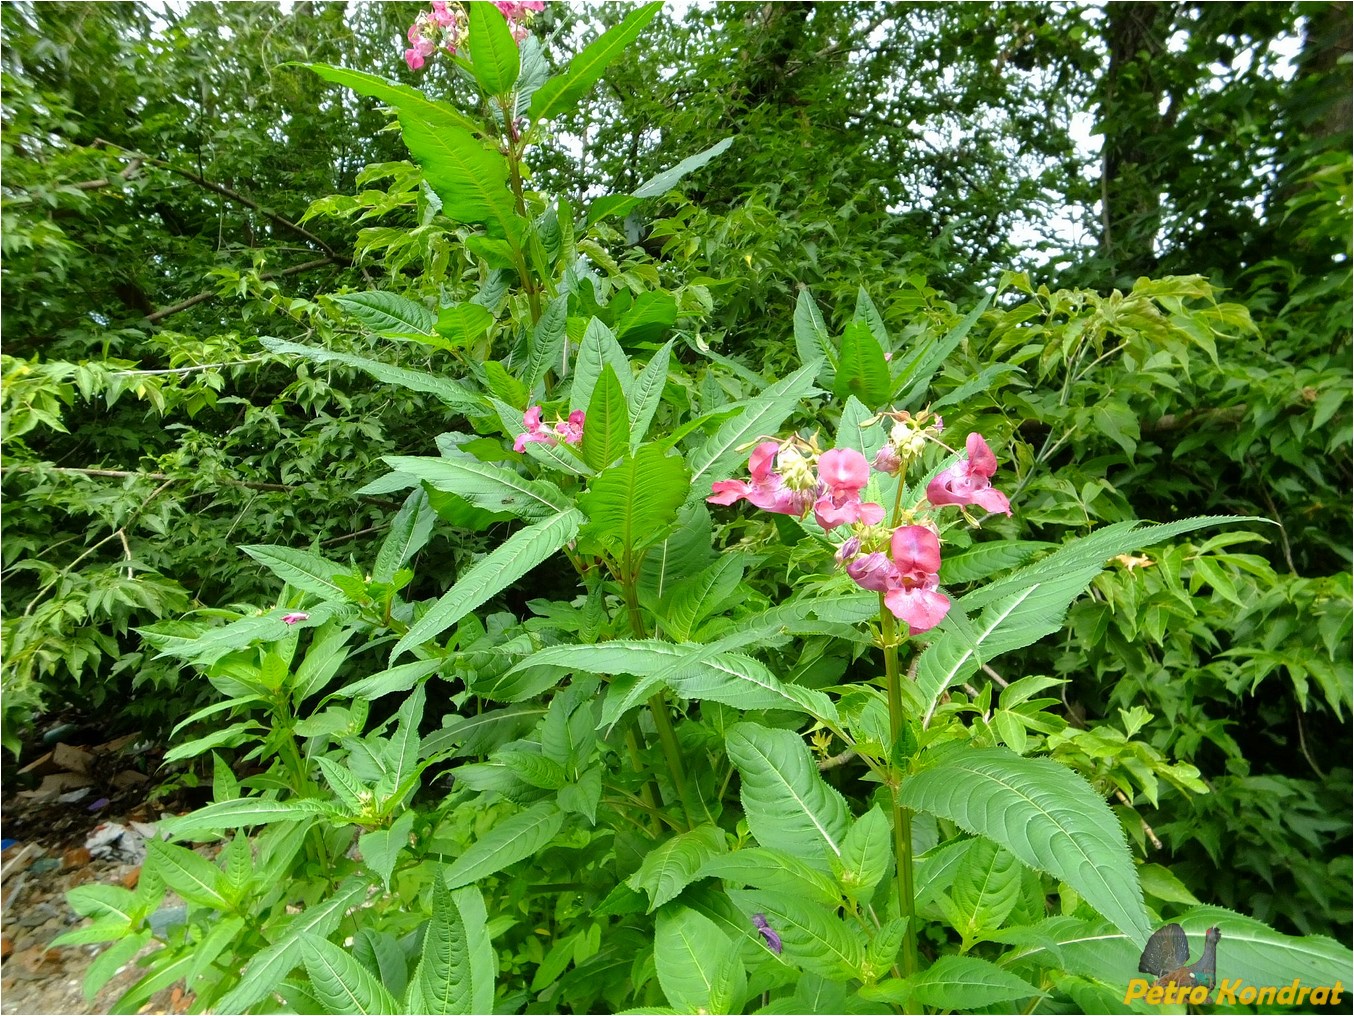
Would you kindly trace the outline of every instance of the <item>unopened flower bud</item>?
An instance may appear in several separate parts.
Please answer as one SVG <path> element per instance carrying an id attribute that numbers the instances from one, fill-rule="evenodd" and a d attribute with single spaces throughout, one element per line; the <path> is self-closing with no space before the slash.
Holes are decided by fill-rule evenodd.
<path id="1" fill-rule="evenodd" d="M 859 553 L 861 546 L 861 540 L 859 536 L 853 536 L 844 542 L 838 550 L 835 556 L 838 565 L 843 565 L 854 557 Z"/>
<path id="2" fill-rule="evenodd" d="M 892 443 L 886 443 L 879 450 L 873 458 L 872 465 L 875 470 L 891 475 L 897 475 L 902 466 L 902 461 L 896 449 Z"/>

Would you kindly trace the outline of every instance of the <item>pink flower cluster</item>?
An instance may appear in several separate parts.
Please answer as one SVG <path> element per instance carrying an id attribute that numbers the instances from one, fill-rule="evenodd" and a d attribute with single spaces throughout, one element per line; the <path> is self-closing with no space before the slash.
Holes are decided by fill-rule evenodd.
<path id="1" fill-rule="evenodd" d="M 543 443 L 553 446 L 561 440 L 570 445 L 579 445 L 582 441 L 585 416 L 584 410 L 573 410 L 567 419 L 557 419 L 552 430 L 546 427 L 542 422 L 542 406 L 533 406 L 528 408 L 524 414 L 523 420 L 526 431 L 516 437 L 513 450 L 523 454 L 527 445 L 533 443 Z"/>
<path id="2" fill-rule="evenodd" d="M 938 591 L 941 558 L 938 535 L 925 525 L 903 525 L 893 530 L 889 542 L 889 554 L 877 551 L 857 556 L 860 548 L 859 538 L 854 537 L 838 552 L 839 559 L 843 558 L 842 551 L 852 551 L 844 557 L 847 574 L 863 589 L 885 593 L 885 604 L 894 615 L 908 624 L 910 634 L 916 635 L 935 627 L 946 615 L 950 606 L 949 598 Z"/>
<path id="3" fill-rule="evenodd" d="M 749 461 L 750 483 L 738 480 L 715 481 L 712 485 L 711 503 L 726 505 L 745 500 L 766 511 L 803 517 L 811 507 L 819 524 L 829 530 L 843 524 L 861 522 L 868 525 L 880 523 L 884 513 L 881 505 L 861 502 L 860 493 L 869 480 L 869 464 L 861 453 L 853 449 L 832 449 L 817 456 L 817 476 L 811 464 L 792 443 L 783 445 L 770 440 L 755 446 Z"/>
<path id="4" fill-rule="evenodd" d="M 507 21 L 514 39 L 519 45 L 529 33 L 528 27 L 534 15 L 544 10 L 545 5 L 543 0 L 526 0 L 526 2 L 514 2 L 514 0 L 496 0 L 495 5 L 504 16 Z"/>
<path id="5" fill-rule="evenodd" d="M 871 467 L 894 476 L 919 454 L 925 442 L 940 432 L 941 419 L 898 413 L 889 440 L 871 462 L 855 449 L 833 449 L 819 453 L 815 446 L 793 438 L 786 442 L 766 441 L 755 446 L 749 460 L 750 480 L 714 481 L 708 502 L 727 506 L 743 499 L 766 511 L 805 517 L 810 509 L 825 531 L 849 524 L 853 532 L 839 547 L 836 560 L 860 587 L 884 594 L 884 604 L 915 636 L 936 626 L 948 613 L 951 600 L 939 590 L 940 546 L 937 528 L 920 506 L 903 514 L 910 522 L 920 511 L 924 524 L 908 524 L 880 530 L 885 511 L 879 504 L 861 501 L 861 492 L 869 481 Z M 967 456 L 938 474 L 927 486 L 926 500 L 933 507 L 976 504 L 990 511 L 1010 513 L 1009 499 L 990 485 L 998 461 L 980 434 L 968 435 Z"/>
<path id="6" fill-rule="evenodd" d="M 444 0 L 432 0 L 431 10 L 420 13 L 406 35 L 411 46 L 404 53 L 404 59 L 412 72 L 423 68 L 428 57 L 441 48 L 450 54 L 465 46 L 468 38 L 468 18 L 461 4 Z M 529 33 L 528 26 L 533 16 L 544 9 L 544 0 L 526 0 L 526 2 L 497 2 L 495 5 L 507 21 L 513 37 L 519 45 Z"/>
<path id="7" fill-rule="evenodd" d="M 468 20 L 463 8 L 458 4 L 450 4 L 445 0 L 433 0 L 431 10 L 420 13 L 415 22 L 408 30 L 407 37 L 411 47 L 405 50 L 404 58 L 411 71 L 418 70 L 424 66 L 427 58 L 440 48 L 452 55 L 465 42 L 468 31 Z"/>

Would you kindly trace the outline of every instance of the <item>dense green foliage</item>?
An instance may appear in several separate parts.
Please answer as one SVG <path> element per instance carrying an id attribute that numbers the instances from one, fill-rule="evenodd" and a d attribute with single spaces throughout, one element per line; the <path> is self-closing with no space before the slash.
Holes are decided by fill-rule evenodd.
<path id="1" fill-rule="evenodd" d="M 414 74 L 398 58 L 417 4 L 196 5 L 160 15 L 136 4 L 4 6 L 4 736 L 14 754 L 42 712 L 93 712 L 170 739 L 169 763 L 212 786 L 213 803 L 177 823 L 185 841 L 234 835 L 214 864 L 176 844 L 157 844 L 138 892 L 82 890 L 83 941 L 114 941 L 96 980 L 153 939 L 147 920 L 168 887 L 191 904 L 125 1005 L 185 977 L 203 1008 L 371 1011 L 856 1011 L 1115 1006 L 1157 919 L 1223 927 L 1224 975 L 1333 981 L 1349 964 L 1351 683 L 1349 8 L 1334 4 L 898 5 L 798 4 L 546 8 L 519 46 L 492 4 L 469 5 L 470 49 Z M 1013 515 L 943 520 L 945 623 L 916 635 L 833 565 L 830 537 L 809 518 L 705 505 L 711 483 L 746 473 L 749 446 L 792 434 L 873 457 L 890 435 L 877 412 L 943 412 L 947 442 L 979 431 L 996 452 Z M 908 523 L 931 478 L 957 460 L 931 444 L 902 480 L 877 472 L 866 492 Z M 585 412 L 581 443 L 520 440 L 537 404 L 548 422 Z"/>

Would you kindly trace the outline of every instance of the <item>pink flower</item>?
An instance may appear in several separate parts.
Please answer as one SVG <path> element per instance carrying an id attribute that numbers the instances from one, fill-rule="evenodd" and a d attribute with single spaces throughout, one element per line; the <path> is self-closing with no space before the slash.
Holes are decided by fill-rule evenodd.
<path id="1" fill-rule="evenodd" d="M 880 592 L 887 592 L 891 584 L 897 582 L 897 571 L 886 555 L 880 552 L 874 552 L 852 560 L 846 566 L 847 573 L 858 585 L 865 589 Z"/>
<path id="2" fill-rule="evenodd" d="M 863 454 L 854 449 L 832 449 L 822 453 L 818 459 L 819 478 L 834 498 L 856 495 L 869 481 L 869 465 Z"/>
<path id="3" fill-rule="evenodd" d="M 836 498 L 826 495 L 818 499 L 813 505 L 814 516 L 820 525 L 827 531 L 844 524 L 861 523 L 872 526 L 882 521 L 884 514 L 882 506 L 869 502 L 861 502 L 857 493 L 846 497 Z"/>
<path id="4" fill-rule="evenodd" d="M 582 442 L 585 414 L 583 410 L 573 410 L 567 420 L 558 421 L 555 426 L 556 431 L 566 443 L 577 445 Z"/>
<path id="5" fill-rule="evenodd" d="M 424 56 L 415 49 L 405 49 L 404 58 L 410 70 L 415 71 L 419 70 L 424 66 L 425 60 Z"/>
<path id="6" fill-rule="evenodd" d="M 281 617 L 282 622 L 290 626 L 309 619 L 308 613 L 298 611 L 285 614 Z"/>
<path id="7" fill-rule="evenodd" d="M 1009 500 L 1004 494 L 992 488 L 990 479 L 997 469 L 997 460 L 980 434 L 970 433 L 967 439 L 967 456 L 937 475 L 927 487 L 926 498 L 934 506 L 977 504 L 990 512 L 1011 514 Z"/>
<path id="8" fill-rule="evenodd" d="M 938 572 L 941 560 L 938 536 L 925 526 L 900 526 L 894 531 L 891 541 L 891 553 L 895 573 L 890 575 L 884 604 L 898 618 L 908 624 L 910 634 L 916 635 L 935 627 L 948 613 L 951 601 L 943 594 L 938 592 Z"/>
<path id="9" fill-rule="evenodd" d="M 706 498 L 708 502 L 723 505 L 730 505 L 745 499 L 755 506 L 772 513 L 803 516 L 818 493 L 816 488 L 798 489 L 787 486 L 785 478 L 773 470 L 774 462 L 781 450 L 778 442 L 768 441 L 756 446 L 749 457 L 749 471 L 752 483 L 735 479 L 712 482 L 712 494 Z"/>

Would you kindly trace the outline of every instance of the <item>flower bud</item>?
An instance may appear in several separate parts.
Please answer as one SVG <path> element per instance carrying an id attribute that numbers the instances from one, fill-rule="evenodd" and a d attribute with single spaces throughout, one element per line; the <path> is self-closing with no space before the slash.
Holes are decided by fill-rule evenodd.
<path id="1" fill-rule="evenodd" d="M 881 447 L 872 460 L 872 465 L 875 470 L 891 475 L 897 475 L 902 467 L 902 461 L 896 449 L 892 443 L 887 443 Z"/>

